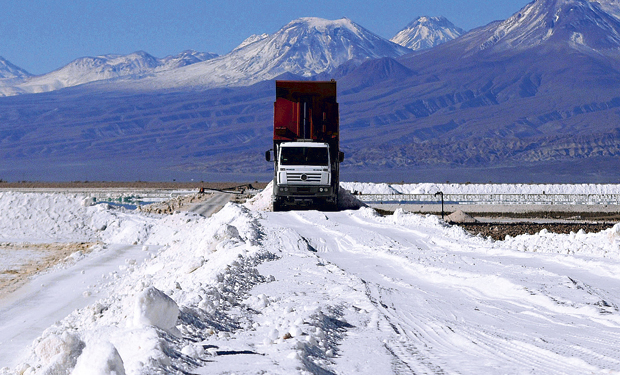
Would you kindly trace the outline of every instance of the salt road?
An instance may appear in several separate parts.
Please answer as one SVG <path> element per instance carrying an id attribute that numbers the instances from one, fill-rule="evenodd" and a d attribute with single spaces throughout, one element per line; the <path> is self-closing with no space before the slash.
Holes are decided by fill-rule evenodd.
<path id="1" fill-rule="evenodd" d="M 108 295 L 102 292 L 98 284 L 105 284 L 107 279 L 115 277 L 119 271 L 127 266 L 127 260 L 131 263 L 141 262 L 156 251 L 155 247 L 150 248 L 141 246 L 123 245 L 112 245 L 97 248 L 92 255 L 68 267 L 55 270 L 41 275 L 34 281 L 26 285 L 0 301 L 0 364 L 7 364 L 19 357 L 20 352 L 37 338 L 48 327 L 65 317 L 77 308 L 82 308 Z"/>
<path id="2" fill-rule="evenodd" d="M 160 217 L 83 207 L 51 195 L 33 199 L 50 211 L 73 212 L 65 224 L 109 244 L 130 240 L 158 251 L 142 261 L 138 260 L 97 285 L 99 300 L 89 301 L 43 331 L 24 349 L 26 355 L 3 365 L 0 374 L 97 374 L 112 373 L 139 374 L 162 373 L 223 374 L 353 374 L 607 374 L 620 373 L 620 250 L 620 225 L 598 234 L 575 233 L 560 235 L 544 232 L 496 241 L 471 235 L 432 216 L 421 216 L 400 211 L 384 217 L 369 208 L 331 212 L 305 211 L 267 212 L 269 188 L 246 206 L 230 203 L 209 219 L 188 212 Z M 90 272 L 87 262 L 93 260 L 96 252 L 78 261 Z M 35 306 L 30 316 L 44 315 L 44 308 Z M 11 223 L 0 223 L 0 229 L 10 234 Z M 23 199 L 19 196 L 0 197 L 0 209 L 3 199 Z M 15 324 L 29 325 L 29 318 Z M 53 226 L 58 233 L 68 232 Z"/>

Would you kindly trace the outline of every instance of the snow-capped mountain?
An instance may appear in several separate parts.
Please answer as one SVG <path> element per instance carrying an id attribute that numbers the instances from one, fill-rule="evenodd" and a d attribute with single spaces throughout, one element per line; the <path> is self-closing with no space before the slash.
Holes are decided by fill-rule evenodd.
<path id="1" fill-rule="evenodd" d="M 332 71 L 342 64 L 351 61 L 361 62 L 367 59 L 387 57 L 395 58 L 410 52 L 411 50 L 380 37 L 346 18 L 335 20 L 328 20 L 317 18 L 302 18 L 291 22 L 272 35 L 255 35 L 245 40 L 236 48 L 228 54 L 217 58 L 142 80 L 139 84 L 146 88 L 186 87 L 191 86 L 213 87 L 246 85 L 270 79 L 286 73 L 309 77 L 318 74 Z"/>
<path id="2" fill-rule="evenodd" d="M 165 88 L 238 86 L 251 84 L 276 77 L 286 73 L 307 77 L 322 73 L 329 73 L 345 62 L 361 63 L 366 60 L 385 57 L 396 58 L 412 51 L 409 49 L 380 37 L 346 18 L 332 21 L 318 18 L 302 18 L 291 22 L 273 35 L 264 34 L 251 36 L 229 53 L 221 57 L 211 54 L 202 54 L 189 50 L 179 55 L 158 59 L 144 52 L 138 52 L 128 55 L 109 55 L 80 58 L 60 69 L 45 75 L 33 77 L 16 86 L 10 87 L 0 85 L 0 94 L 33 93 L 50 91 L 97 81 L 114 80 L 115 88 L 127 88 L 147 90 Z"/>
<path id="3" fill-rule="evenodd" d="M 33 85 L 49 82 L 58 88 L 78 85 L 90 82 L 103 80 L 127 76 L 141 75 L 151 73 L 160 65 L 159 60 L 145 52 L 140 51 L 127 55 L 106 55 L 94 57 L 86 57 L 77 59 L 60 69 L 40 77 L 31 80 L 30 84 Z"/>
<path id="4" fill-rule="evenodd" d="M 489 34 L 486 38 L 477 48 L 481 50 L 489 49 L 495 52 L 508 51 L 515 52 L 545 44 L 550 45 L 564 45 L 569 44 L 572 48 L 582 50 L 591 50 L 608 53 L 616 53 L 620 47 L 620 20 L 604 9 L 600 3 L 586 0 L 537 0 L 527 5 L 521 10 L 502 23 L 489 25 Z M 608 5 L 618 4 L 614 2 L 607 1 Z"/>
<path id="5" fill-rule="evenodd" d="M 52 91 L 67 87 L 75 86 L 91 82 L 123 78 L 138 79 L 147 75 L 170 70 L 193 64 L 217 57 L 215 54 L 192 51 L 185 51 L 178 55 L 165 57 L 160 59 L 152 56 L 146 52 L 141 51 L 126 55 L 119 55 L 115 54 L 80 58 L 57 70 L 50 73 L 38 76 L 24 76 L 22 82 L 13 86 L 0 87 L 0 94 L 11 95 L 18 93 L 34 93 Z"/>
<path id="6" fill-rule="evenodd" d="M 390 41 L 414 50 L 419 50 L 431 48 L 454 39 L 465 33 L 463 29 L 457 27 L 443 16 L 439 17 L 428 17 L 424 16 L 418 18 L 410 23 L 402 30 L 395 35 Z"/>
<path id="7" fill-rule="evenodd" d="M 31 74 L 24 70 L 16 66 L 4 58 L 0 57 L 0 80 L 9 79 L 23 79 L 31 76 Z"/>
<path id="8" fill-rule="evenodd" d="M 269 75 L 276 75 L 288 72 L 305 76 L 309 76 L 332 70 L 347 61 L 361 61 L 371 58 L 391 57 L 395 58 L 411 51 L 382 38 L 346 18 L 333 21 L 317 18 L 301 18 L 290 23 L 274 34 L 236 50 L 235 56 L 230 58 L 240 58 L 246 61 L 239 66 L 243 71 L 252 72 L 263 72 Z"/>

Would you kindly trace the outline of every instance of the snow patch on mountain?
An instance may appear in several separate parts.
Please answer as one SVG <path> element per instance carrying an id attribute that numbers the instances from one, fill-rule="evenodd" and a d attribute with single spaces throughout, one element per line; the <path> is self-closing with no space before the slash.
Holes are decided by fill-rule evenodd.
<path id="1" fill-rule="evenodd" d="M 455 39 L 466 32 L 462 29 L 457 27 L 443 16 L 437 17 L 428 17 L 424 16 L 418 18 L 410 23 L 402 30 L 395 35 L 390 41 L 411 49 L 416 50 L 428 49 Z"/>
<path id="2" fill-rule="evenodd" d="M 260 35 L 256 34 L 255 34 L 247 38 L 238 46 L 233 50 L 237 50 L 259 41 L 263 40 L 269 37 L 269 34 L 265 33 Z"/>

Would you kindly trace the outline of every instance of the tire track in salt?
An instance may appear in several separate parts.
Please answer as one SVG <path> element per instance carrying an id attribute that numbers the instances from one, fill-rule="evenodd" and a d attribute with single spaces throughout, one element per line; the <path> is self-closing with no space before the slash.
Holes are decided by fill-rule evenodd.
<path id="1" fill-rule="evenodd" d="M 454 264 L 447 264 L 445 260 L 454 250 L 437 245 L 433 249 L 433 239 L 424 232 L 414 230 L 408 235 L 406 228 L 393 229 L 381 223 L 374 224 L 366 217 L 362 219 L 351 214 L 337 213 L 327 215 L 311 212 L 290 214 L 298 223 L 291 221 L 286 224 L 294 228 L 318 249 L 322 257 L 364 280 L 368 289 L 367 296 L 380 313 L 383 321 L 379 328 L 388 338 L 386 345 L 404 371 L 408 368 L 421 373 L 461 372 L 471 364 L 459 362 L 457 353 L 470 352 L 466 357 L 479 356 L 485 363 L 474 368 L 501 369 L 510 374 L 518 368 L 558 374 L 594 371 L 598 368 L 618 368 L 618 355 L 611 355 L 611 349 L 618 338 L 618 331 L 602 332 L 603 339 L 598 343 L 591 340 L 587 332 L 577 327 L 552 342 L 545 343 L 543 338 L 530 337 L 543 322 L 520 313 L 512 303 L 494 300 L 488 296 L 475 298 L 460 291 L 452 291 L 427 278 L 436 270 L 420 267 L 425 261 L 437 267 L 441 265 L 451 273 L 460 260 L 453 260 Z M 418 266 L 410 269 L 411 256 L 405 258 L 393 252 L 407 250 L 420 258 Z M 515 325 L 506 323 L 509 318 L 526 325 L 520 330 L 515 330 Z M 601 349 L 606 353 L 595 358 L 587 354 Z M 456 246 L 459 241 L 451 242 L 443 238 L 441 243 Z M 476 264 L 462 263 L 460 267 L 471 269 Z M 559 326 L 550 323 L 546 330 L 551 332 Z M 453 277 L 465 277 L 463 273 L 453 272 Z M 431 273 L 412 276 L 412 271 Z M 583 348 L 584 343 L 593 348 Z M 421 281 L 424 285 L 413 285 Z M 387 251 L 392 254 L 380 254 Z"/>

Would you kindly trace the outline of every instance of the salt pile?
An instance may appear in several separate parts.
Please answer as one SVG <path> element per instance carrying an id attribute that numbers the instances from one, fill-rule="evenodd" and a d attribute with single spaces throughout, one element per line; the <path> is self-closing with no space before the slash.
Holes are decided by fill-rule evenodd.
<path id="1" fill-rule="evenodd" d="M 453 223 L 476 223 L 477 221 L 475 218 L 469 215 L 461 210 L 457 210 L 457 211 L 445 217 L 445 221 Z"/>

